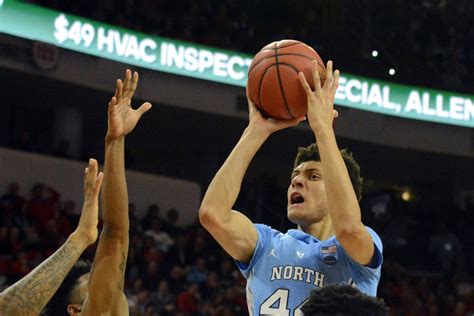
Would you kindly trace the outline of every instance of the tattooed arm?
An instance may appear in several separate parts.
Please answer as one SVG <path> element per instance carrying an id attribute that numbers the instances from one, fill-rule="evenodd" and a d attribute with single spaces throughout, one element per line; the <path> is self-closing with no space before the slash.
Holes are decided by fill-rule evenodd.
<path id="1" fill-rule="evenodd" d="M 108 114 L 108 129 L 105 142 L 104 184 L 102 200 L 104 225 L 92 269 L 89 286 L 89 294 L 83 307 L 83 315 L 128 315 L 128 303 L 123 291 L 124 287 L 125 269 L 128 252 L 129 238 L 128 195 L 125 174 L 124 151 L 125 136 L 133 130 L 141 116 L 150 108 L 152 104 L 146 103 L 136 110 L 131 108 L 131 99 L 138 84 L 138 72 L 133 74 L 127 69 L 124 83 L 118 79 L 115 94 L 109 103 Z"/>
<path id="2" fill-rule="evenodd" d="M 98 206 L 98 196 L 102 179 L 102 173 L 97 174 L 97 162 L 91 159 L 89 166 L 85 171 L 84 192 L 84 202 L 80 220 L 77 228 L 69 237 L 65 243 L 52 255 L 27 275 L 13 285 L 3 291 L 0 295 L 0 315 L 38 315 L 43 309 L 62 283 L 64 279 L 79 258 L 83 251 L 97 240 Z"/>

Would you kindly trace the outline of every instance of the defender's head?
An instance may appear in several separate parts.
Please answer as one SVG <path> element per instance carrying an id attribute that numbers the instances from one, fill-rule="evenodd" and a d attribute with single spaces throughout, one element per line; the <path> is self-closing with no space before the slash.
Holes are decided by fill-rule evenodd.
<path id="1" fill-rule="evenodd" d="M 61 285 L 46 307 L 42 315 L 51 316 L 62 315 L 66 316 L 73 315 L 81 315 L 82 306 L 86 297 L 91 266 L 90 262 L 78 261 L 74 266 L 66 277 Z"/>
<path id="2" fill-rule="evenodd" d="M 312 315 L 327 316 L 384 316 L 388 315 L 389 310 L 385 305 L 383 300 L 380 300 L 362 293 L 357 289 L 347 284 L 337 285 L 339 284 L 334 284 L 318 289 L 312 291 L 309 298 L 301 308 L 304 316 L 314 316 Z"/>
<path id="3" fill-rule="evenodd" d="M 287 208 L 289 220 L 301 226 L 307 226 L 313 223 L 319 222 L 328 214 L 328 210 L 325 186 L 325 179 L 322 170 L 321 160 L 317 145 L 314 143 L 306 147 L 300 147 L 296 156 L 290 183 L 287 194 L 288 200 Z M 358 164 L 354 159 L 352 153 L 343 148 L 340 152 L 348 171 L 351 182 L 358 200 L 360 200 L 362 193 L 362 187 L 363 179 L 360 175 L 360 168 Z"/>

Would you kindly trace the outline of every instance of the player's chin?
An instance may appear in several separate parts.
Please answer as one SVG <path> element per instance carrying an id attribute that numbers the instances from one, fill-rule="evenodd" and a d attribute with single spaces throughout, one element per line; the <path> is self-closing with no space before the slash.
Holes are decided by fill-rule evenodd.
<path id="1" fill-rule="evenodd" d="M 303 204 L 296 204 L 292 205 L 288 205 L 287 208 L 287 216 L 290 221 L 295 224 L 299 224 L 307 218 L 307 213 Z"/>

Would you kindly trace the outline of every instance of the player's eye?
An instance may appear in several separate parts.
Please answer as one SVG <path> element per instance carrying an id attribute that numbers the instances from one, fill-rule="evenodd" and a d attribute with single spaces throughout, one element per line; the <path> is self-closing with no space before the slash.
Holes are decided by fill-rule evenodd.
<path id="1" fill-rule="evenodd" d="M 318 175 L 316 174 L 311 174 L 309 178 L 311 180 L 318 180 Z"/>

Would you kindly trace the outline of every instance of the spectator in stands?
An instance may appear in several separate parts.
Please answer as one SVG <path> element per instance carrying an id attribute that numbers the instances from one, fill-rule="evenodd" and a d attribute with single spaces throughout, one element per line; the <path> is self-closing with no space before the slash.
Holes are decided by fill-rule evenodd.
<path id="1" fill-rule="evenodd" d="M 188 286 L 187 285 L 187 289 L 178 295 L 176 301 L 177 310 L 187 316 L 191 316 L 198 312 L 199 296 L 199 286 L 196 284 L 192 284 Z"/>
<path id="2" fill-rule="evenodd" d="M 157 204 L 153 204 L 148 207 L 146 215 L 141 219 L 141 225 L 143 230 L 145 231 L 150 229 L 151 227 L 151 223 L 155 220 L 161 221 L 160 216 L 160 209 L 158 205 Z"/>
<path id="3" fill-rule="evenodd" d="M 33 222 L 37 224 L 39 232 L 44 232 L 47 226 L 49 221 L 55 217 L 56 213 L 56 208 L 58 204 L 60 198 L 60 194 L 56 190 L 51 187 L 44 184 L 37 184 L 32 187 L 31 193 L 31 199 L 27 201 L 26 206 L 26 214 Z"/>
<path id="4" fill-rule="evenodd" d="M 173 208 L 172 208 L 167 211 L 166 218 L 166 225 L 164 226 L 164 230 L 173 238 L 182 233 L 182 229 L 178 226 L 179 217 L 179 213 L 177 209 Z"/>
<path id="5" fill-rule="evenodd" d="M 149 230 L 145 231 L 144 235 L 152 237 L 155 242 L 158 249 L 164 253 L 168 252 L 168 250 L 174 243 L 173 239 L 165 232 L 161 230 L 161 225 L 162 225 L 160 221 L 156 219 L 154 219 L 151 224 L 151 228 Z"/>
<path id="6" fill-rule="evenodd" d="M 464 263 L 464 256 L 463 256 L 461 243 L 455 234 L 449 231 L 445 223 L 439 222 L 437 225 L 436 232 L 431 236 L 428 247 L 429 254 L 433 256 L 438 267 L 447 273 L 451 273 L 462 270 Z"/>

